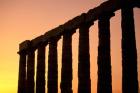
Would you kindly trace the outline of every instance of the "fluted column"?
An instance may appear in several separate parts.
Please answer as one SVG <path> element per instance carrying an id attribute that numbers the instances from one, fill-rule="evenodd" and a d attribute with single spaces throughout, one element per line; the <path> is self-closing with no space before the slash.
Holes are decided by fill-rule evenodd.
<path id="1" fill-rule="evenodd" d="M 122 87 L 123 93 L 138 93 L 138 80 L 137 63 L 137 53 L 136 46 L 135 33 L 134 20 L 133 9 L 129 4 L 128 5 L 126 0 L 124 0 L 124 9 L 123 7 L 121 11 L 122 19 L 121 25 L 122 27 Z"/>
<path id="2" fill-rule="evenodd" d="M 37 75 L 36 78 L 37 76 L 36 81 L 36 93 L 45 93 L 45 45 L 40 45 L 38 49 L 37 60 Z"/>
<path id="3" fill-rule="evenodd" d="M 113 15 L 114 17 L 114 13 L 106 13 L 102 15 L 99 18 L 98 24 L 99 30 L 99 39 L 98 54 L 98 60 L 97 58 L 98 66 L 98 80 L 97 89 L 97 93 L 112 93 L 112 81 L 111 66 L 111 62 L 110 47 L 110 19 Z"/>
<path id="4" fill-rule="evenodd" d="M 19 53 L 20 57 L 19 64 L 19 71 L 18 84 L 18 93 L 26 93 L 26 86 L 25 88 L 26 84 L 26 53 L 24 51 Z"/>
<path id="5" fill-rule="evenodd" d="M 93 24 L 89 23 L 83 23 L 79 28 L 79 54 L 78 61 L 79 59 L 78 66 L 78 93 L 91 93 L 91 86 L 90 71 L 90 61 L 89 46 L 89 27 Z"/>
<path id="6" fill-rule="evenodd" d="M 61 93 L 73 93 L 72 88 L 72 36 L 75 31 L 71 31 L 71 32 L 64 33 L 63 36 L 63 40 L 62 55 L 62 62 L 61 77 Z"/>
<path id="7" fill-rule="evenodd" d="M 34 52 L 33 48 L 31 48 L 28 50 L 27 59 L 27 93 L 34 93 L 34 74 L 35 66 L 34 68 L 35 64 L 35 50 Z"/>
<path id="8" fill-rule="evenodd" d="M 50 39 L 49 44 L 49 49 L 48 64 L 48 93 L 57 93 L 58 91 L 58 70 L 57 55 L 57 44 L 58 38 L 56 37 L 57 38 L 53 37 L 55 38 Z"/>

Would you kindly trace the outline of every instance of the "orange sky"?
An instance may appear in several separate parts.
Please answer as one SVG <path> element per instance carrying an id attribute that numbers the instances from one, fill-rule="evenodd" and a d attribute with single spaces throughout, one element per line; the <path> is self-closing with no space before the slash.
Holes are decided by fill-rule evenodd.
<path id="1" fill-rule="evenodd" d="M 105 0 L 58 0 L 45 0 L 0 0 L 0 44 L 1 42 L 0 49 L 0 93 L 15 93 L 17 92 L 18 70 L 18 65 L 19 57 L 17 53 L 18 49 L 19 43 L 27 39 L 32 39 L 59 25 L 84 12 L 86 12 L 90 9 L 93 8 L 98 5 Z M 111 56 L 112 64 L 112 71 L 113 79 L 112 77 L 113 87 L 113 93 L 121 93 L 121 59 L 121 38 L 120 11 L 117 11 L 115 17 L 111 18 L 111 52 L 112 58 Z M 91 62 L 91 71 L 92 93 L 96 91 L 97 83 L 97 58 L 98 36 L 98 22 L 96 21 L 94 25 L 90 29 L 90 50 L 91 56 L 90 54 Z M 74 93 L 76 93 L 77 83 L 77 60 L 78 51 L 77 53 L 78 41 L 78 30 L 73 36 L 73 70 L 74 76 L 73 81 L 73 85 Z M 137 48 L 138 52 L 139 80 L 140 82 L 140 37 L 137 35 L 140 35 L 140 25 L 139 27 L 140 21 L 140 10 L 136 8 L 135 9 L 135 24 L 136 32 Z M 61 62 L 61 46 L 62 41 L 61 39 L 58 43 L 59 63 L 62 63 Z M 60 64 L 58 69 L 61 69 L 61 64 Z M 45 52 L 48 52 L 48 48 L 47 46 L 47 51 Z M 59 75 L 60 77 L 60 70 L 59 71 Z M 60 82 L 60 78 L 59 77 L 59 82 Z M 47 68 L 47 63 L 46 66 Z"/>

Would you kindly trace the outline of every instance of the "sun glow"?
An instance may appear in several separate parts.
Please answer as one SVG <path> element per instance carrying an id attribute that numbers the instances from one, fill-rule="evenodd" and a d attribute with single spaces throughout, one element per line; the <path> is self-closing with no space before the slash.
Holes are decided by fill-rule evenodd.
<path id="1" fill-rule="evenodd" d="M 43 34 L 47 31 L 59 25 L 84 12 L 87 12 L 88 10 L 97 6 L 101 3 L 101 0 L 91 0 L 85 0 L 87 1 L 81 0 L 70 0 L 72 1 L 61 0 L 58 2 L 54 0 L 0 0 L 0 9 L 1 13 L 0 18 L 0 44 L 1 42 L 0 49 L 0 93 L 16 93 L 17 91 L 18 81 L 18 77 L 19 55 L 17 54 L 18 50 L 19 44 L 20 43 L 25 40 L 30 40 L 38 36 Z M 121 27 L 120 23 L 121 21 L 120 15 L 120 11 L 116 11 L 118 12 L 115 12 L 115 17 L 111 17 L 111 50 L 112 72 L 113 93 L 121 93 L 121 77 L 122 77 L 121 73 L 122 69 L 121 66 Z M 91 71 L 91 75 L 92 93 L 96 93 L 97 89 L 97 57 L 98 49 L 98 21 L 95 21 L 93 26 L 91 26 L 90 31 L 90 51 Z M 72 44 L 73 52 L 73 88 L 72 86 L 74 93 L 78 92 L 77 91 L 78 83 L 77 71 L 78 65 L 78 39 L 79 35 L 78 32 L 78 28 L 77 31 L 73 36 Z M 135 25 L 136 35 L 138 59 L 138 63 L 139 81 L 140 83 L 140 39 L 139 34 L 140 36 L 140 28 L 139 24 L 140 24 L 139 18 L 140 16 L 140 12 L 138 8 L 134 8 L 135 18 Z M 58 47 L 59 79 L 59 84 L 60 82 L 61 67 L 62 43 L 62 38 L 58 43 Z M 47 63 L 48 45 L 46 48 L 46 79 L 47 77 Z M 60 93 L 60 89 L 59 88 L 59 93 Z M 60 88 L 60 84 L 58 87 Z"/>

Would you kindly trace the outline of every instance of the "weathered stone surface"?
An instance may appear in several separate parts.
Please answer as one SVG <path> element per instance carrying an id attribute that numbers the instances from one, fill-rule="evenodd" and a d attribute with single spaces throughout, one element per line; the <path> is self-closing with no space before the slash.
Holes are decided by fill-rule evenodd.
<path id="1" fill-rule="evenodd" d="M 107 1 L 99 5 L 99 6 L 92 9 L 87 12 L 87 15 L 86 22 L 95 21 L 99 18 L 97 17 L 101 17 L 99 16 L 102 15 L 103 11 L 105 13 L 114 12 L 122 8 L 123 6 L 124 8 L 124 4 L 122 4 L 121 0 L 110 0 L 108 1 Z M 140 1 L 138 0 L 129 0 L 128 4 L 129 3 L 132 7 L 139 7 L 140 5 Z"/>
<path id="2" fill-rule="evenodd" d="M 101 4 L 97 7 L 88 11 L 87 15 L 86 22 L 88 22 L 92 20 L 93 21 L 97 20 L 103 13 L 115 12 L 115 11 L 120 9 L 121 8 L 121 4 L 119 0 L 111 0 L 107 1 Z"/>
<path id="3" fill-rule="evenodd" d="M 63 25 L 66 32 L 67 31 L 72 31 L 73 29 L 77 29 L 79 26 L 84 20 L 82 14 L 79 16 L 77 16 L 71 20 L 67 22 Z"/>
<path id="4" fill-rule="evenodd" d="M 61 76 L 61 83 L 60 87 L 61 89 L 61 93 L 73 93 L 72 88 L 72 73 L 73 75 L 72 70 L 72 36 L 74 32 L 75 33 L 76 32 L 74 29 L 73 33 L 72 33 L 68 33 L 68 32 L 63 35 L 63 39 L 62 54 L 62 61 Z M 71 30 L 70 32 L 72 32 Z"/>
<path id="5" fill-rule="evenodd" d="M 96 20 L 97 20 L 99 14 L 101 13 L 100 8 L 101 7 L 95 7 L 94 9 L 90 9 L 87 14 L 86 17 L 86 22 L 90 22 Z"/>
<path id="6" fill-rule="evenodd" d="M 26 93 L 26 53 L 22 52 L 23 53 L 20 53 L 19 68 L 19 72 L 18 83 L 18 93 Z"/>
<path id="7" fill-rule="evenodd" d="M 79 48 L 78 63 L 78 93 L 91 93 L 91 86 L 90 71 L 90 61 L 89 46 L 89 27 L 93 24 L 89 23 L 91 24 L 85 23 L 81 24 L 81 25 L 79 29 Z"/>
<path id="8" fill-rule="evenodd" d="M 38 49 L 37 62 L 37 70 L 36 83 L 36 93 L 45 93 L 45 46 L 44 45 L 40 45 Z"/>
<path id="9" fill-rule="evenodd" d="M 31 41 L 32 45 L 32 47 L 36 48 L 43 44 L 43 45 L 47 45 L 48 42 L 47 39 L 46 40 L 44 35 L 40 35 L 42 36 L 39 36 Z"/>
<path id="10" fill-rule="evenodd" d="M 29 48 L 30 44 L 30 40 L 27 40 L 23 41 L 21 44 L 20 42 L 19 48 L 19 52 L 24 51 L 25 51 Z"/>
<path id="11" fill-rule="evenodd" d="M 110 47 L 110 19 L 113 15 L 114 17 L 114 13 L 103 13 L 99 18 L 98 24 L 99 30 L 99 39 L 98 54 L 98 60 L 97 58 L 98 66 L 98 80 L 97 89 L 97 93 L 112 93 L 112 81 L 111 66 L 111 62 Z"/>
<path id="12" fill-rule="evenodd" d="M 100 11 L 103 12 L 113 12 L 118 10 L 122 7 L 124 6 L 121 4 L 121 0 L 108 0 L 107 2 L 102 2 L 104 3 L 100 4 L 99 8 L 100 6 Z M 102 13 L 101 12 L 101 14 L 102 14 Z"/>
<path id="13" fill-rule="evenodd" d="M 59 26 L 45 33 L 44 35 L 46 39 L 52 38 L 57 36 L 61 36 L 64 30 L 62 25 Z"/>
<path id="14" fill-rule="evenodd" d="M 138 80 L 137 63 L 137 52 L 136 47 L 135 32 L 134 21 L 133 8 L 126 4 L 124 8 L 123 7 L 121 11 L 122 19 L 121 23 L 122 31 L 122 92 L 125 93 L 138 93 Z M 127 0 L 123 0 L 125 1 Z"/>
<path id="15" fill-rule="evenodd" d="M 34 78 L 35 64 L 35 53 L 33 49 L 31 47 L 29 51 L 28 49 L 27 58 L 27 81 L 26 85 L 27 89 L 27 93 L 34 93 Z"/>
<path id="16" fill-rule="evenodd" d="M 48 90 L 48 92 L 46 93 L 57 93 L 58 91 L 58 65 L 57 60 L 58 62 L 57 57 L 57 44 L 58 38 L 52 38 L 51 40 L 50 38 L 49 44 L 49 48 L 48 63 L 48 84 L 47 82 L 48 86 L 47 84 Z"/>

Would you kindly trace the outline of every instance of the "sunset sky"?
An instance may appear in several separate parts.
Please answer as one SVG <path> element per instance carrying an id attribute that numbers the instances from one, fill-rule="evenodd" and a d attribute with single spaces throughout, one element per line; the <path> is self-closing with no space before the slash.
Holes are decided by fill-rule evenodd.
<path id="1" fill-rule="evenodd" d="M 17 53 L 19 49 L 19 43 L 20 43 L 25 40 L 29 40 L 33 39 L 38 36 L 43 34 L 49 30 L 57 26 L 62 24 L 76 16 L 80 15 L 81 13 L 86 12 L 90 9 L 91 9 L 105 1 L 106 0 L 0 0 L 0 93 L 16 93 L 17 91 L 18 82 L 19 56 Z M 121 81 L 122 75 L 121 70 L 122 72 L 121 63 L 121 26 L 120 22 L 121 22 L 120 10 L 116 12 L 115 13 L 116 16 L 111 18 L 111 53 L 112 69 L 112 73 L 113 93 L 121 93 Z M 97 56 L 98 50 L 97 52 L 98 42 L 98 21 L 95 21 L 93 26 L 91 26 L 90 31 L 90 50 L 91 72 L 92 93 L 96 93 L 97 83 Z M 77 31 L 73 36 L 73 74 L 74 72 L 73 79 L 73 87 L 74 93 L 78 92 L 77 91 L 78 78 L 77 78 L 78 50 L 78 29 Z M 135 19 L 135 27 L 136 33 L 137 47 L 138 61 L 139 83 L 140 81 L 140 35 L 140 9 L 136 8 L 134 9 Z M 58 50 L 59 76 L 60 76 L 62 47 L 62 38 L 58 43 Z M 46 70 L 47 72 L 47 61 L 48 47 L 46 47 Z M 46 72 L 46 77 L 47 77 L 47 73 Z M 60 93 L 60 89 L 59 88 L 59 93 Z M 60 83 L 60 79 L 59 77 L 59 81 Z"/>

